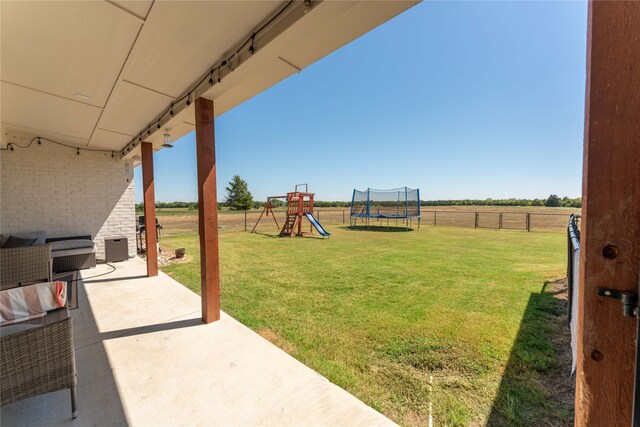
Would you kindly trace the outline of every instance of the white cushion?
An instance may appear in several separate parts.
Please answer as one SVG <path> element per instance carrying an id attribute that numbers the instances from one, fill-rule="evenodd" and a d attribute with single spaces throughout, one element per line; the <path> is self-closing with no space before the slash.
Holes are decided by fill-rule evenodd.
<path id="1" fill-rule="evenodd" d="M 52 251 L 56 251 L 72 249 L 87 248 L 93 248 L 94 244 L 92 240 L 84 239 L 75 239 L 71 240 L 62 240 L 50 242 L 51 247 Z"/>
<path id="2" fill-rule="evenodd" d="M 94 252 L 94 248 L 92 247 L 89 248 L 87 247 L 84 248 L 66 249 L 62 250 L 54 251 L 52 251 L 52 258 L 56 258 L 66 256 L 72 256 L 76 255 L 89 254 Z"/>

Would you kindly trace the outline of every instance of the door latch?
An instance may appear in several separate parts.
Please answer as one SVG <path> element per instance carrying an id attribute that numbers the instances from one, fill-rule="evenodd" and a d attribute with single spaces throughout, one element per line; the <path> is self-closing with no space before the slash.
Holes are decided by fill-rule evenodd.
<path id="1" fill-rule="evenodd" d="M 623 315 L 626 317 L 638 317 L 638 296 L 637 294 L 604 288 L 597 288 L 596 292 L 598 296 L 616 299 L 616 300 L 620 300 L 623 306 Z"/>

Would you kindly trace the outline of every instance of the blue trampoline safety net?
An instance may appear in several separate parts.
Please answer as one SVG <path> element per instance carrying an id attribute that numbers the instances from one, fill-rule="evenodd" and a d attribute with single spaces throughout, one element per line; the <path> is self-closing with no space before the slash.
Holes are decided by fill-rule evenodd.
<path id="1" fill-rule="evenodd" d="M 362 191 L 354 189 L 351 207 L 351 216 L 359 217 L 382 218 L 405 218 L 420 217 L 420 202 L 419 189 L 413 189 L 406 187 L 394 189 L 386 190 L 369 189 Z"/>

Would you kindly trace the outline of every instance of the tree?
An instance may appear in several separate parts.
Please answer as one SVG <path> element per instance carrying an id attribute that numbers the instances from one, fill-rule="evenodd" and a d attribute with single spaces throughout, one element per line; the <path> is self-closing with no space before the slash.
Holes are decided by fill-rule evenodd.
<path id="1" fill-rule="evenodd" d="M 250 210 L 253 206 L 253 199 L 251 194 L 248 189 L 248 185 L 246 181 L 242 180 L 239 175 L 234 175 L 228 186 L 226 189 L 227 193 L 226 200 L 226 205 L 235 210 Z"/>
<path id="2" fill-rule="evenodd" d="M 551 194 L 547 199 L 545 202 L 545 206 L 548 207 L 557 207 L 561 206 L 561 200 L 557 195 L 553 194 Z"/>

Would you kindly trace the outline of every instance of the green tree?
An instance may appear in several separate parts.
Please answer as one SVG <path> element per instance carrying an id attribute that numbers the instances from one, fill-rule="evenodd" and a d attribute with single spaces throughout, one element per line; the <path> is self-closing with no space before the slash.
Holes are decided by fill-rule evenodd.
<path id="1" fill-rule="evenodd" d="M 242 180 L 239 175 L 234 175 L 228 186 L 226 189 L 227 193 L 226 200 L 226 205 L 235 210 L 250 210 L 253 206 L 253 199 L 251 194 L 248 189 L 248 185 L 246 181 Z"/>
<path id="2" fill-rule="evenodd" d="M 551 194 L 547 199 L 545 202 L 545 206 L 548 207 L 560 207 L 561 205 L 561 200 L 557 195 L 553 194 Z"/>

